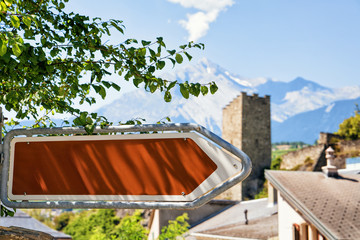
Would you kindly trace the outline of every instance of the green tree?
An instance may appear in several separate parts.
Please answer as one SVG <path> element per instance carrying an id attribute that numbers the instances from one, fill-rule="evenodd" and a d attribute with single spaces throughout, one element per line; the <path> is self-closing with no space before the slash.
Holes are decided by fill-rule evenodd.
<path id="1" fill-rule="evenodd" d="M 341 136 L 348 140 L 355 140 L 360 139 L 360 114 L 359 110 L 355 110 L 355 115 L 349 118 L 344 120 L 339 126 L 339 130 L 336 133 Z"/>
<path id="2" fill-rule="evenodd" d="M 168 225 L 163 227 L 161 230 L 161 233 L 159 237 L 159 240 L 174 240 L 181 236 L 188 231 L 189 226 L 190 226 L 187 221 L 189 219 L 187 213 L 182 214 L 184 215 L 179 216 L 174 220 L 170 220 Z"/>
<path id="3" fill-rule="evenodd" d="M 273 170 L 278 170 L 280 169 L 281 161 L 282 163 L 282 158 L 279 156 L 277 157 L 273 160 L 272 159 L 270 169 Z"/>
<path id="4" fill-rule="evenodd" d="M 187 99 L 191 95 L 196 96 L 216 93 L 217 87 L 214 81 L 207 84 L 171 81 L 158 77 L 158 72 L 168 64 L 174 65 L 183 63 L 185 57 L 190 61 L 192 57 L 188 51 L 192 48 L 204 49 L 204 45 L 191 42 L 180 46 L 176 49 L 168 49 L 162 37 L 158 37 L 153 41 L 130 39 L 122 39 L 118 42 L 113 44 L 107 43 L 112 33 L 116 32 L 124 34 L 124 26 L 121 21 L 115 19 L 103 20 L 65 11 L 65 6 L 68 0 L 0 0 L 0 93 L 0 105 L 4 106 L 7 111 L 16 111 L 16 120 L 11 120 L 7 123 L 12 126 L 22 119 L 31 118 L 35 119 L 34 127 L 55 126 L 51 119 L 51 114 L 70 114 L 74 116 L 73 125 L 78 126 L 83 126 L 88 133 L 92 132 L 96 125 L 106 126 L 110 124 L 104 116 L 84 111 L 74 105 L 86 103 L 90 105 L 96 103 L 95 95 L 105 98 L 109 89 L 121 90 L 121 80 L 132 81 L 135 87 L 141 87 L 151 93 L 158 91 L 162 92 L 165 102 L 171 101 L 174 89 L 179 89 L 183 97 Z M 119 80 L 112 82 L 106 79 L 111 75 L 119 76 Z M 10 211 L 1 207 L 1 215 L 12 215 Z"/>
<path id="5" fill-rule="evenodd" d="M 120 223 L 120 218 L 115 216 L 115 210 L 109 209 L 102 209 L 100 210 L 84 211 L 80 213 L 70 220 L 69 222 L 63 229 L 64 232 L 70 235 L 76 240 L 87 240 L 91 238 L 95 233 L 100 234 L 105 234 L 106 238 L 111 239 L 111 231 Z"/>
<path id="6" fill-rule="evenodd" d="M 90 239 L 91 240 L 109 240 L 113 239 L 130 240 L 140 240 L 147 239 L 148 235 L 148 230 L 141 225 L 142 215 L 141 211 L 137 210 L 133 215 L 122 218 L 121 219 L 115 215 L 115 210 L 108 210 L 98 210 L 84 211 L 71 218 L 67 225 L 63 229 L 64 232 L 72 236 L 74 240 Z M 185 212 L 183 215 L 179 216 L 174 220 L 169 221 L 168 225 L 163 227 L 160 234 L 159 239 L 164 240 L 166 239 L 171 240 L 176 239 L 188 231 L 189 224 L 187 223 L 188 217 Z"/>
<path id="7" fill-rule="evenodd" d="M 141 211 L 135 211 L 135 213 L 131 216 L 126 216 L 122 218 L 120 222 L 111 233 L 111 237 L 115 239 L 130 240 L 139 240 L 146 239 L 147 237 L 148 231 L 139 223 L 142 219 L 141 215 Z"/>
<path id="8" fill-rule="evenodd" d="M 59 215 L 54 218 L 54 225 L 56 230 L 60 231 L 64 230 L 62 229 L 67 226 L 71 219 L 72 218 L 74 217 L 74 213 L 70 212 L 65 212 Z"/>

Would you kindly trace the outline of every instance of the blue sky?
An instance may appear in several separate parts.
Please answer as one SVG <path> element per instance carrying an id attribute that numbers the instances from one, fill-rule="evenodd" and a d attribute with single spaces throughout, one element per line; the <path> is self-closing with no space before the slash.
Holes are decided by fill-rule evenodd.
<path id="1" fill-rule="evenodd" d="M 281 81 L 290 81 L 299 76 L 329 87 L 336 87 L 360 85 L 360 0 L 206 0 L 133 0 L 129 1 L 113 0 L 70 0 L 69 9 L 94 17 L 98 16 L 105 19 L 114 18 L 123 20 L 126 27 L 125 36 L 117 35 L 112 37 L 111 41 L 120 42 L 127 38 L 134 38 L 152 40 L 159 36 L 163 36 L 168 47 L 174 48 L 190 40 L 205 43 L 205 51 L 192 51 L 194 58 L 190 63 L 195 63 L 200 59 L 205 57 L 233 73 L 249 78 L 266 77 Z"/>

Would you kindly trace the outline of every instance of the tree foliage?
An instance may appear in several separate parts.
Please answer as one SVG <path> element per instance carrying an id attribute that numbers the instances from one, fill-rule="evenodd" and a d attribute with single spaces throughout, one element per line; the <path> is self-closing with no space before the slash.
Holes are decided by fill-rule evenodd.
<path id="1" fill-rule="evenodd" d="M 59 231 L 62 231 L 64 227 L 66 227 L 69 223 L 71 219 L 72 218 L 74 217 L 74 213 L 70 212 L 65 212 L 61 214 L 60 215 L 55 217 L 54 220 L 53 219 L 55 229 Z"/>
<path id="2" fill-rule="evenodd" d="M 113 19 L 105 20 L 98 18 L 91 19 L 87 16 L 65 11 L 65 5 L 68 0 L 0 0 L 0 79 L 0 104 L 5 106 L 5 110 L 13 110 L 17 113 L 16 118 L 21 119 L 33 117 L 39 125 L 50 119 L 49 114 L 53 112 L 60 113 L 69 113 L 76 116 L 74 123 L 78 125 L 86 126 L 89 131 L 97 124 L 105 121 L 104 117 L 98 117 L 96 113 L 83 112 L 74 106 L 74 103 L 82 103 L 94 104 L 97 100 L 89 93 L 94 93 L 105 99 L 108 89 L 121 90 L 120 80 L 115 82 L 106 81 L 106 77 L 114 74 L 127 81 L 132 81 L 135 87 L 143 87 L 149 92 L 161 91 L 166 102 L 171 101 L 173 87 L 178 86 L 183 97 L 188 99 L 190 94 L 196 96 L 216 92 L 217 88 L 216 84 L 212 82 L 205 84 L 171 81 L 157 77 L 157 72 L 169 64 L 174 66 L 183 62 L 184 58 L 191 59 L 188 49 L 197 48 L 203 49 L 204 45 L 190 42 L 181 46 L 177 49 L 168 49 L 163 39 L 159 37 L 152 41 L 132 39 L 122 39 L 119 43 L 107 44 L 111 34 L 117 32 L 123 34 L 125 28 L 122 21 Z M 43 109 L 41 115 L 39 108 Z"/>
<path id="3" fill-rule="evenodd" d="M 273 170 L 280 170 L 281 162 L 282 162 L 282 158 L 280 156 L 276 157 L 273 161 L 272 159 L 270 169 Z"/>
<path id="4" fill-rule="evenodd" d="M 339 131 L 338 129 L 337 134 L 343 137 L 347 140 L 355 140 L 360 139 L 360 113 L 357 109 L 357 111 L 355 111 L 355 115 L 349 118 L 344 120 L 339 126 Z"/>
<path id="5" fill-rule="evenodd" d="M 141 211 L 137 210 L 133 215 L 120 218 L 115 215 L 115 210 L 109 209 L 104 210 L 98 210 L 84 211 L 71 217 L 62 230 L 67 234 L 71 235 L 74 240 L 90 239 L 97 240 L 121 239 L 122 240 L 140 240 L 147 239 L 148 234 L 148 230 L 141 225 L 142 216 L 141 215 Z M 169 239 L 175 239 L 188 231 L 189 224 L 187 222 L 188 218 L 186 214 L 177 217 L 175 220 L 169 221 L 169 225 L 162 228 L 162 232 L 158 238 L 162 240 Z M 64 213 L 57 217 L 60 219 L 67 219 L 69 215 Z M 65 218 L 61 217 L 62 215 L 66 215 Z"/>
<path id="6" fill-rule="evenodd" d="M 64 232 L 72 236 L 74 240 L 86 240 L 90 239 L 94 235 L 103 236 L 104 239 L 112 239 L 112 232 L 115 228 L 120 222 L 120 218 L 115 216 L 115 210 L 101 209 L 102 210 L 83 211 L 70 219 L 68 223 L 63 229 Z"/>
<path id="7" fill-rule="evenodd" d="M 187 214 L 185 212 L 183 215 L 179 216 L 174 220 L 170 220 L 168 225 L 163 227 L 161 230 L 161 233 L 159 237 L 159 240 L 168 240 L 177 239 L 177 237 L 181 236 L 188 231 L 189 226 L 190 226 L 187 221 L 189 219 Z"/>

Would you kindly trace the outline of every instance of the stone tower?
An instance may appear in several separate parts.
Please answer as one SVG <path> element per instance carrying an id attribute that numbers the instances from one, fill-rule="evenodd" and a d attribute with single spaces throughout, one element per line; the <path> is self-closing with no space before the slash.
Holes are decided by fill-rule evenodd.
<path id="1" fill-rule="evenodd" d="M 230 198 L 236 200 L 252 199 L 260 191 L 264 181 L 264 169 L 270 167 L 271 161 L 271 130 L 270 107 L 270 96 L 260 97 L 256 93 L 249 97 L 244 91 L 241 94 L 226 106 L 223 110 L 223 118 L 222 137 L 226 140 L 246 153 L 252 161 L 253 167 L 252 172 L 246 180 L 242 182 L 241 186 L 236 186 L 224 193 L 223 198 Z"/>

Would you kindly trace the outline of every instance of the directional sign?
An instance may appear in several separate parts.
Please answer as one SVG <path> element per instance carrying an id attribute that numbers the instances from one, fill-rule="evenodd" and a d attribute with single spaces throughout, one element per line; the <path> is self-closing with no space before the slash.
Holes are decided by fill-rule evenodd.
<path id="1" fill-rule="evenodd" d="M 13 138 L 10 145 L 10 163 L 8 196 L 10 200 L 83 201 L 177 201 L 194 201 L 228 179 L 232 177 L 243 168 L 239 159 L 229 154 L 194 132 L 183 133 L 143 134 L 111 135 L 56 137 L 21 137 Z"/>

